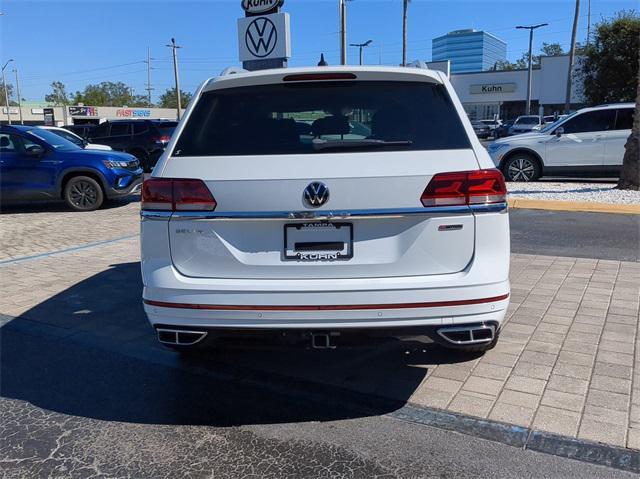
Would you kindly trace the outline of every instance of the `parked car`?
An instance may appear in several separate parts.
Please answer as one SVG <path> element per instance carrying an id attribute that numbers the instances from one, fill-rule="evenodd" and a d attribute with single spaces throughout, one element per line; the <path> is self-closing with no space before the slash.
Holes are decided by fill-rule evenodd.
<path id="1" fill-rule="evenodd" d="M 509 135 L 509 130 L 515 121 L 516 120 L 510 120 L 505 122 L 496 128 L 494 132 L 494 138 L 500 138 L 505 137 Z"/>
<path id="2" fill-rule="evenodd" d="M 46 126 L 39 126 L 39 128 L 45 129 L 55 134 L 64 138 L 82 148 L 87 149 L 110 151 L 113 149 L 110 146 L 90 143 L 85 139 L 70 131 L 60 127 Z"/>
<path id="3" fill-rule="evenodd" d="M 531 131 L 538 131 L 545 127 L 546 126 L 551 124 L 558 120 L 566 117 L 568 115 L 548 115 L 543 117 L 541 125 L 534 126 Z"/>
<path id="4" fill-rule="evenodd" d="M 432 69 L 371 66 L 274 69 L 248 73 L 239 72 L 209 80 L 197 91 L 168 151 L 142 187 L 141 247 L 144 309 L 162 344 L 183 351 L 221 336 L 256 332 L 305 338 L 316 348 L 330 348 L 340 335 L 428 335 L 447 347 L 481 351 L 495 346 L 509 301 L 509 228 L 504 180 L 479 142 L 446 75 Z M 302 141 L 301 134 L 310 130 L 299 122 L 312 117 L 311 141 Z M 360 118 L 366 127 L 355 129 Z"/>
<path id="5" fill-rule="evenodd" d="M 0 192 L 2 201 L 33 200 L 64 200 L 72 210 L 87 211 L 98 209 L 106 199 L 114 199 L 128 195 L 140 187 L 143 173 L 136 158 L 129 154 L 112 151 L 86 150 L 48 130 L 31 126 L 11 126 L 1 125 L 0 130 Z"/>
<path id="6" fill-rule="evenodd" d="M 495 133 L 496 129 L 500 127 L 503 123 L 504 122 L 500 119 L 483 119 L 485 120 L 480 120 L 481 122 L 489 127 L 490 132 L 490 136 L 494 136 L 495 138 Z"/>
<path id="7" fill-rule="evenodd" d="M 89 132 L 90 141 L 108 145 L 117 150 L 127 152 L 136 156 L 145 171 L 151 171 L 170 140 L 174 129 L 177 125 L 177 121 L 165 120 L 155 120 L 133 119 L 131 120 L 115 120 L 102 123 Z"/>
<path id="8" fill-rule="evenodd" d="M 82 138 L 86 140 L 89 138 L 91 130 L 92 130 L 97 126 L 93 124 L 74 124 L 72 125 L 65 125 L 61 127 L 65 129 L 74 133 Z"/>
<path id="9" fill-rule="evenodd" d="M 509 129 L 509 134 L 513 135 L 531 132 L 534 127 L 541 125 L 541 117 L 537 115 L 523 115 L 516 118 L 516 119 Z"/>
<path id="10" fill-rule="evenodd" d="M 474 120 L 470 122 L 477 137 L 481 139 L 485 139 L 489 137 L 491 133 L 490 127 L 481 121 Z"/>
<path id="11" fill-rule="evenodd" d="M 630 133 L 635 105 L 631 103 L 622 103 L 582 109 L 545 127 L 541 131 L 494 141 L 487 148 L 496 166 L 500 168 L 508 181 L 533 181 L 545 175 L 563 176 L 608 175 L 618 175 L 621 168 L 624 152 L 624 145 Z"/>

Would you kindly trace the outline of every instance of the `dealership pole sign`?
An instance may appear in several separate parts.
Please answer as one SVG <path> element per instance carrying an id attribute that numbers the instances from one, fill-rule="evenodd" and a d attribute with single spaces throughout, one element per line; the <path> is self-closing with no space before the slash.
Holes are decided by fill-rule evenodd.
<path id="1" fill-rule="evenodd" d="M 246 70 L 254 70 L 286 67 L 288 59 L 291 55 L 290 32 L 290 19 L 288 14 L 279 12 L 283 0 L 242 0 L 241 6 L 245 11 L 245 17 L 238 19 L 238 34 L 239 58 Z"/>

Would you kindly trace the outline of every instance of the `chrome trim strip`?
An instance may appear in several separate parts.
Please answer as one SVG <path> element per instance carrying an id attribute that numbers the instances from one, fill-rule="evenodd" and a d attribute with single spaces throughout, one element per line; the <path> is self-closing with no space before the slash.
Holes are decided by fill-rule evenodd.
<path id="1" fill-rule="evenodd" d="M 161 211 L 145 210 L 141 210 L 140 214 L 143 219 L 160 220 L 158 219 L 165 220 L 171 218 L 172 214 L 172 211 Z"/>
<path id="2" fill-rule="evenodd" d="M 172 214 L 165 215 L 170 212 L 148 211 L 141 211 L 142 217 L 160 217 L 165 218 L 169 216 L 180 219 L 209 220 L 332 220 L 354 218 L 378 218 L 399 217 L 415 215 L 421 215 L 425 216 L 437 214 L 458 214 L 500 212 L 507 209 L 507 202 L 462 206 L 426 207 L 391 209 L 342 210 L 300 211 L 291 212 L 283 211 L 220 212 L 212 211 L 177 211 Z"/>

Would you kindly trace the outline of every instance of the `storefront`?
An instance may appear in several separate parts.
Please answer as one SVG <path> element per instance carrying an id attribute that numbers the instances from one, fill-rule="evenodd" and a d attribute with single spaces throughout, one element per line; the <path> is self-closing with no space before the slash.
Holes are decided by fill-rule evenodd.
<path id="1" fill-rule="evenodd" d="M 176 108 L 139 108 L 117 107 L 99 107 L 78 105 L 63 107 L 43 107 L 22 106 L 22 120 L 25 125 L 42 125 L 52 122 L 57 126 L 76 124 L 98 124 L 108 120 L 129 119 L 176 119 Z M 0 118 L 1 124 L 7 124 L 7 113 L 10 114 L 12 123 L 20 124 L 20 108 L 11 106 L 8 112 L 6 107 L 2 107 Z"/>
<path id="2" fill-rule="evenodd" d="M 526 114 L 527 82 L 528 70 L 515 70 L 511 71 L 488 71 L 469 73 L 450 74 L 450 79 L 469 117 L 473 119 L 491 119 L 497 114 L 500 119 L 507 120 Z M 568 68 L 568 56 L 541 57 L 541 68 L 532 70 L 531 105 L 532 114 L 550 115 L 556 113 L 563 113 L 565 99 Z M 581 108 L 583 103 L 581 82 L 578 75 L 574 75 L 571 100 L 571 110 Z M 446 71 L 438 65 L 430 64 L 430 67 Z"/>

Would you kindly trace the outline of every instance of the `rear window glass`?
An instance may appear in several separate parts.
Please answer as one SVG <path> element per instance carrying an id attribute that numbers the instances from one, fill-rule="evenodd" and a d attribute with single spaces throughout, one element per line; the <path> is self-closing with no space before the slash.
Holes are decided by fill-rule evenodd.
<path id="1" fill-rule="evenodd" d="M 469 139 L 452 102 L 444 86 L 418 82 L 356 82 L 347 82 L 280 84 L 255 87 L 244 87 L 206 92 L 196 105 L 174 149 L 174 156 L 210 156 L 322 153 L 381 150 L 433 150 L 470 148 Z"/>

